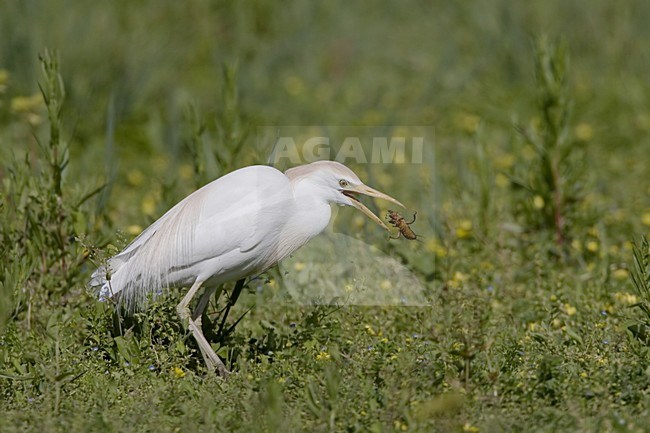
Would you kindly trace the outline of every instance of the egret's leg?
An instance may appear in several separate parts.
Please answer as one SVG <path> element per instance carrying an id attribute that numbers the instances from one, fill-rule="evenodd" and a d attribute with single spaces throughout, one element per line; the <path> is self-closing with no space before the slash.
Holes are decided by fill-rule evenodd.
<path id="1" fill-rule="evenodd" d="M 179 316 L 183 322 L 183 326 L 185 324 L 185 320 L 191 319 L 190 314 L 189 305 L 191 301 L 201 286 L 203 281 L 197 279 L 193 284 L 190 289 L 185 296 L 177 306 L 177 312 Z"/>
<path id="2" fill-rule="evenodd" d="M 192 315 L 192 318 L 199 328 L 201 324 L 202 315 L 209 302 L 209 300 L 213 293 L 216 291 L 217 287 L 210 287 L 205 290 L 200 299 L 198 304 L 195 309 Z"/>
<path id="3" fill-rule="evenodd" d="M 187 326 L 198 344 L 207 367 L 210 370 L 216 370 L 220 376 L 224 377 L 229 373 L 221 360 L 211 347 L 203 335 L 201 328 L 195 322 L 191 316 L 189 306 L 192 299 L 204 281 L 197 280 L 193 285 L 177 307 L 177 311 L 183 325 L 187 322 Z"/>
<path id="4" fill-rule="evenodd" d="M 216 369 L 217 373 L 222 377 L 227 377 L 229 372 L 223 362 L 214 351 L 207 340 L 205 338 L 200 328 L 190 318 L 189 323 L 189 328 L 198 344 L 202 354 L 208 370 L 213 371 Z"/>
<path id="5" fill-rule="evenodd" d="M 242 291 L 244 286 L 245 281 L 244 277 L 236 282 L 235 286 L 232 291 L 230 296 L 218 330 L 219 336 L 222 337 L 223 335 L 223 329 L 224 327 L 231 308 L 234 306 L 240 295 Z"/>

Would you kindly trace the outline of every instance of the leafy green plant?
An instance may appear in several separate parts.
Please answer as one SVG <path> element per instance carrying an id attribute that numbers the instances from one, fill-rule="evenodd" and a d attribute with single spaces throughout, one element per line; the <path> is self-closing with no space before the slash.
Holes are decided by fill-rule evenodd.
<path id="1" fill-rule="evenodd" d="M 522 139 L 518 142 L 523 146 L 527 144 L 534 153 L 534 158 L 529 162 L 519 162 L 511 176 L 512 184 L 519 193 L 515 195 L 515 212 L 524 218 L 525 223 L 529 227 L 553 231 L 556 244 L 560 246 L 565 245 L 580 196 L 581 180 L 583 175 L 578 156 L 578 142 L 570 134 L 572 104 L 572 98 L 569 82 L 569 55 L 566 43 L 552 43 L 546 35 L 535 39 L 534 44 L 535 74 L 537 86 L 536 116 L 529 126 L 515 125 Z"/>
<path id="2" fill-rule="evenodd" d="M 26 326 L 30 327 L 34 302 L 57 302 L 75 286 L 81 274 L 80 264 L 85 260 L 83 252 L 75 242 L 77 230 L 85 228 L 88 220 L 82 209 L 83 204 L 100 189 L 74 196 L 63 185 L 64 173 L 68 165 L 68 149 L 62 137 L 61 112 L 65 97 L 65 90 L 56 53 L 46 50 L 40 57 L 43 80 L 40 86 L 49 122 L 49 136 L 46 142 L 38 140 L 40 154 L 35 157 L 28 152 L 21 156 L 16 155 L 6 168 L 7 176 L 2 185 L 3 204 L 0 208 L 0 216 L 4 222 L 0 231 L 3 246 L 0 254 L 3 258 L 3 271 L 0 277 L 0 284 L 14 297 L 14 315 L 24 314 Z"/>
<path id="3" fill-rule="evenodd" d="M 650 244 L 646 236 L 643 236 L 639 242 L 634 244 L 633 253 L 633 259 L 634 261 L 631 273 L 631 277 L 635 291 L 640 301 L 631 306 L 641 311 L 641 317 L 636 320 L 635 323 L 628 327 L 634 337 L 641 341 L 645 344 L 650 345 Z"/>

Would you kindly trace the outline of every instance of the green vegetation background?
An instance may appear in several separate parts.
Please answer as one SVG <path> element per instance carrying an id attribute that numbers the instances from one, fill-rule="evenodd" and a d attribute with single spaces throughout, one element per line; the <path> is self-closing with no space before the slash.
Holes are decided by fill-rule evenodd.
<path id="1" fill-rule="evenodd" d="M 314 2 L 118 1 L 109 3 L 35 0 L 0 3 L 0 340 L 0 431 L 625 431 L 647 431 L 650 420 L 647 293 L 632 284 L 633 242 L 650 228 L 649 129 L 650 4 L 641 1 L 477 2 Z M 276 272 L 244 299 L 239 314 L 254 306 L 219 353 L 230 361 L 235 373 L 226 382 L 205 373 L 193 342 L 186 337 L 175 315 L 176 292 L 153 303 L 151 309 L 121 321 L 108 304 L 97 301 L 84 288 L 95 262 L 114 252 L 196 186 L 240 166 L 266 162 L 269 150 L 255 135 L 256 127 L 272 125 L 431 125 L 435 131 L 436 164 L 375 166 L 371 183 L 420 211 L 415 227 L 423 242 L 391 242 L 349 210 L 340 211 L 336 224 L 405 264 L 424 286 L 429 305 L 418 307 L 305 306 L 269 301 L 283 291 L 282 276 Z M 330 281 L 317 256 L 297 253 L 289 272 L 311 272 L 310 285 Z M 57 51 L 65 98 L 54 73 L 44 74 L 39 59 L 48 47 Z M 639 277 L 647 280 L 641 244 Z M 397 282 L 382 281 L 374 290 L 384 290 Z M 51 103 L 45 105 L 39 84 Z"/>

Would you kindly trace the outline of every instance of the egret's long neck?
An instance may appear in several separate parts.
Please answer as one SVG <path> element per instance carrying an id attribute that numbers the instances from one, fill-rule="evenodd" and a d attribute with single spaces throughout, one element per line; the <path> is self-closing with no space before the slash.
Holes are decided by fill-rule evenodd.
<path id="1" fill-rule="evenodd" d="M 263 261 L 259 267 L 262 270 L 266 269 L 291 254 L 323 231 L 329 223 L 331 215 L 331 209 L 328 200 L 311 185 L 306 182 L 297 182 L 293 186 L 293 199 L 286 204 L 292 208 L 285 214 L 289 216 L 279 230 L 274 247 L 270 253 Z"/>
<path id="2" fill-rule="evenodd" d="M 302 181 L 294 185 L 295 212 L 292 217 L 291 226 L 298 236 L 305 238 L 306 242 L 320 233 L 326 228 L 329 223 L 331 216 L 331 208 L 327 199 L 323 194 L 319 194 L 319 189 L 314 185 L 307 181 Z"/>

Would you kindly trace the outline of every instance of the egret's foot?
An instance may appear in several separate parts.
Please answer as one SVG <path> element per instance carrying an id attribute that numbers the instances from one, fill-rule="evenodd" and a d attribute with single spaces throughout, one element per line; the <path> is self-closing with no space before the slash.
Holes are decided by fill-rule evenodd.
<path id="1" fill-rule="evenodd" d="M 219 376 L 226 378 L 229 373 L 224 363 L 214 351 L 203 335 L 201 330 L 193 320 L 189 319 L 189 329 L 197 342 L 207 368 L 210 371 L 216 371 Z"/>

